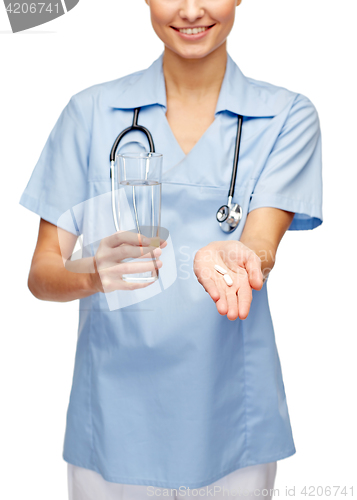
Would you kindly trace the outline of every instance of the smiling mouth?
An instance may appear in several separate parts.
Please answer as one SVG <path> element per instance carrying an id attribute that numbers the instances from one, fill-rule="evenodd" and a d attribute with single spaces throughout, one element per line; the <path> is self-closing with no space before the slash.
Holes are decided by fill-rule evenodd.
<path id="1" fill-rule="evenodd" d="M 184 34 L 193 35 L 201 33 L 208 30 L 214 26 L 215 24 L 208 26 L 198 26 L 191 28 L 178 28 L 171 26 L 174 30 L 179 31 L 179 32 Z"/>

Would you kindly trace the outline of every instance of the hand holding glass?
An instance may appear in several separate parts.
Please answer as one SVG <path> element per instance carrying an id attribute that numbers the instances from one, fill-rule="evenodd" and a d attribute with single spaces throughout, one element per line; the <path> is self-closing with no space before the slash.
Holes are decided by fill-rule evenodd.
<path id="1" fill-rule="evenodd" d="M 160 239 L 161 199 L 162 154 L 149 152 L 143 153 L 125 153 L 116 155 L 117 179 L 117 203 L 115 207 L 116 225 L 121 232 L 128 233 L 134 236 L 139 243 L 144 237 L 149 238 L 152 247 L 160 247 Z M 128 283 L 150 283 L 158 280 L 159 270 L 153 253 L 151 253 L 153 269 L 147 271 L 147 257 L 142 260 L 143 255 L 129 256 L 124 262 L 135 260 L 135 264 L 146 262 L 143 268 L 137 267 L 135 272 L 130 268 L 128 272 L 122 275 L 122 279 Z"/>
<path id="2" fill-rule="evenodd" d="M 123 275 L 132 274 L 154 273 L 162 266 L 162 262 L 158 258 L 161 254 L 161 248 L 166 247 L 166 242 L 161 240 L 161 247 L 152 246 L 150 239 L 128 231 L 119 231 L 108 237 L 102 239 L 95 256 L 96 273 L 92 274 L 92 280 L 94 285 L 97 290 L 105 293 L 109 293 L 116 290 L 131 290 L 145 287 L 151 284 L 151 281 L 141 282 L 127 282 L 123 279 Z M 138 258 L 143 259 L 138 262 Z"/>

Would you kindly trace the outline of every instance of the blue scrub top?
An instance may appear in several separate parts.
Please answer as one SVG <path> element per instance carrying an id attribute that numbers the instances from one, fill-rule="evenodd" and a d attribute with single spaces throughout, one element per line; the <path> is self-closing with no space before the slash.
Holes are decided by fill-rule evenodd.
<path id="1" fill-rule="evenodd" d="M 75 234 L 83 234 L 85 255 L 94 255 L 101 238 L 115 233 L 110 202 L 109 152 L 118 133 L 132 123 L 134 108 L 140 106 L 139 123 L 152 132 L 157 152 L 164 153 L 161 225 L 170 231 L 167 249 L 163 250 L 160 280 L 142 290 L 95 294 L 80 301 L 78 339 L 72 388 L 68 410 L 63 456 L 66 462 L 96 471 L 111 482 L 173 488 L 206 486 L 238 468 L 283 459 L 295 453 L 281 369 L 267 297 L 267 281 L 260 291 L 255 291 L 248 319 L 231 321 L 217 312 L 215 304 L 196 279 L 192 267 L 196 251 L 214 240 L 240 240 L 248 212 L 259 207 L 274 207 L 296 213 L 289 230 L 313 229 L 322 223 L 321 140 L 318 113 L 309 98 L 280 87 L 245 77 L 229 55 L 213 122 L 187 156 L 183 153 L 166 120 L 166 96 L 162 54 L 149 68 L 113 81 L 93 86 L 72 97 L 53 128 L 20 202 L 46 220 Z M 243 218 L 235 232 L 228 234 L 222 232 L 216 220 L 216 210 L 226 202 L 231 178 L 238 114 L 243 115 L 241 150 L 234 198 L 243 208 Z M 121 144 L 119 152 L 148 149 L 145 136 L 133 131 Z"/>

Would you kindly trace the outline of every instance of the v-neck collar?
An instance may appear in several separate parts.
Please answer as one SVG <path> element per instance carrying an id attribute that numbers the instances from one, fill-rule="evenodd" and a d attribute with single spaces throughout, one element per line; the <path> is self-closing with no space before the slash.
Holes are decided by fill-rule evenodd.
<path id="1" fill-rule="evenodd" d="M 215 116 L 222 111 L 227 111 L 249 117 L 272 117 L 277 115 L 282 109 L 286 103 L 273 93 L 263 93 L 260 82 L 246 78 L 231 57 L 227 53 L 227 64 L 215 112 Z M 108 91 L 106 101 L 110 107 L 118 109 L 130 109 L 158 104 L 163 107 L 166 113 L 167 102 L 166 97 L 166 88 L 163 70 L 163 52 L 147 69 L 137 72 L 115 81 Z"/>
<path id="2" fill-rule="evenodd" d="M 165 126 L 168 132 L 172 139 L 176 144 L 177 148 L 176 148 L 179 152 L 180 156 L 182 156 L 182 160 L 185 160 L 191 158 L 195 149 L 199 148 L 201 144 L 209 134 L 211 130 L 215 124 L 217 120 L 216 114 L 214 120 L 205 131 L 187 154 L 184 152 L 172 130 L 167 118 L 166 113 L 166 109 L 163 109 L 163 119 L 165 123 Z"/>

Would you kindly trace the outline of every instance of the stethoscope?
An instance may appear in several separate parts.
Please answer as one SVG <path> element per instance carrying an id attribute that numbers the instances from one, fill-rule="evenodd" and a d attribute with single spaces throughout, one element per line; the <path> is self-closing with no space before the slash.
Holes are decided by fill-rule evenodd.
<path id="1" fill-rule="evenodd" d="M 238 167 L 243 117 L 238 114 L 238 122 L 236 138 L 235 150 L 231 180 L 227 204 L 220 207 L 216 214 L 216 218 L 222 230 L 226 233 L 230 233 L 236 229 L 242 217 L 242 207 L 237 203 L 232 204 Z M 151 153 L 155 153 L 154 141 L 149 130 L 137 124 L 140 107 L 134 109 L 133 122 L 131 126 L 123 130 L 117 137 L 112 147 L 110 155 L 110 170 L 112 197 L 112 209 L 115 227 L 118 232 L 119 228 L 116 214 L 115 205 L 115 178 L 114 174 L 115 168 L 115 157 L 117 149 L 123 137 L 128 133 L 135 130 L 144 133 L 148 140 Z"/>

